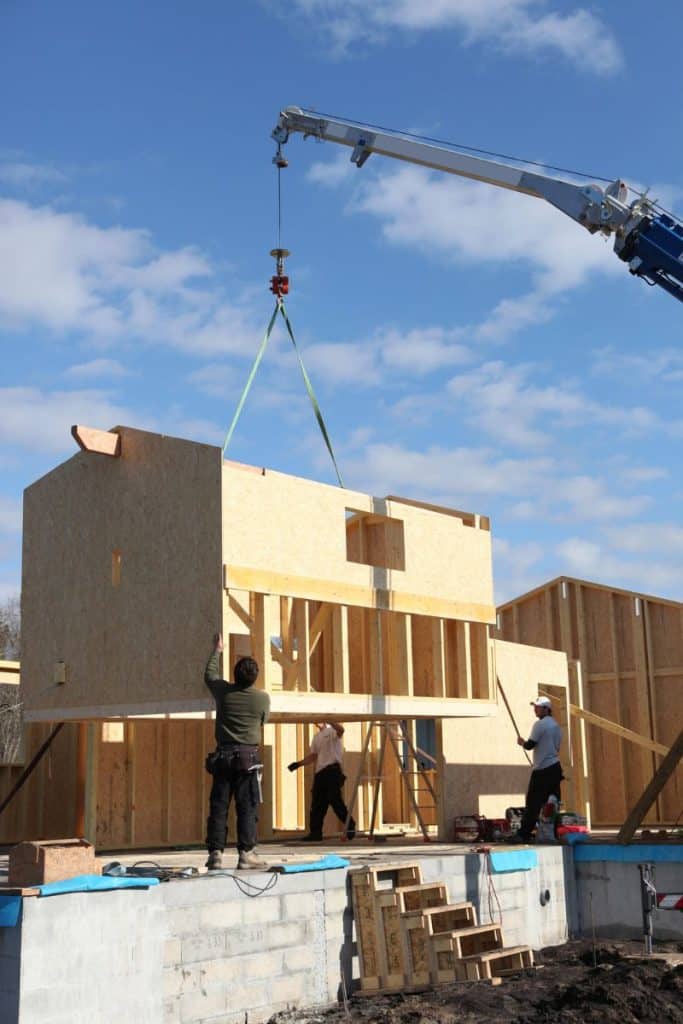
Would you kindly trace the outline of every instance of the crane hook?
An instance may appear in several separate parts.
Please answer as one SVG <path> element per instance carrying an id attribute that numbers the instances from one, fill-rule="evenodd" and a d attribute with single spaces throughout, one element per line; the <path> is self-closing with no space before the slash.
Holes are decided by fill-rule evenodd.
<path id="1" fill-rule="evenodd" d="M 289 293 L 289 278 L 284 272 L 284 261 L 290 254 L 289 250 L 282 248 L 275 248 L 270 251 L 270 255 L 276 259 L 276 273 L 271 279 L 270 290 L 275 295 L 278 300 Z"/>

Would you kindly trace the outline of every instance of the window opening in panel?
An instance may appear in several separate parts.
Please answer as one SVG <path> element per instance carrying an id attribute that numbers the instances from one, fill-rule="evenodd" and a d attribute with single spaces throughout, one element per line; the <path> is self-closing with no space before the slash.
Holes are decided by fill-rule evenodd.
<path id="1" fill-rule="evenodd" d="M 345 514 L 347 560 L 353 562 L 375 567 L 401 571 L 405 571 L 405 549 L 404 524 L 402 520 L 347 508 Z"/>

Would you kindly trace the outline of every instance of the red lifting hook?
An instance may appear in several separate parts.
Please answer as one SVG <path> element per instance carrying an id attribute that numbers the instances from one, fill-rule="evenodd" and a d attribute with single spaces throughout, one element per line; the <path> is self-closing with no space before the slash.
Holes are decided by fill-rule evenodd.
<path id="1" fill-rule="evenodd" d="M 271 249 L 270 255 L 276 259 L 276 273 L 271 279 L 270 290 L 278 299 L 289 293 L 289 277 L 284 274 L 284 259 L 290 255 L 290 251 L 282 248 Z"/>

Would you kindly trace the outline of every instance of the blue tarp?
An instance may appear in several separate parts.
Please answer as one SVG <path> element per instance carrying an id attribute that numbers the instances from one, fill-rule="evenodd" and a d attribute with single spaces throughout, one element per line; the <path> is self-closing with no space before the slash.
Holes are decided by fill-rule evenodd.
<path id="1" fill-rule="evenodd" d="M 491 851 L 490 856 L 493 870 L 497 873 L 502 873 L 516 871 L 525 871 L 537 867 L 538 863 L 537 851 L 530 849 L 520 849 L 522 850 L 504 851 Z"/>
<path id="2" fill-rule="evenodd" d="M 16 925 L 18 921 L 20 912 L 22 899 L 21 895 L 2 895 L 0 898 L 0 927 L 12 927 Z"/>
<path id="3" fill-rule="evenodd" d="M 146 888 L 159 884 L 158 879 L 149 877 L 116 877 L 93 875 L 82 875 L 67 880 L 50 883 L 37 887 L 41 896 L 49 896 L 76 892 L 99 891 L 128 888 Z"/>
<path id="4" fill-rule="evenodd" d="M 342 868 L 350 866 L 350 861 L 337 855 L 330 854 L 320 858 L 316 861 L 285 864 L 274 866 L 274 870 L 283 873 L 294 873 Z"/>

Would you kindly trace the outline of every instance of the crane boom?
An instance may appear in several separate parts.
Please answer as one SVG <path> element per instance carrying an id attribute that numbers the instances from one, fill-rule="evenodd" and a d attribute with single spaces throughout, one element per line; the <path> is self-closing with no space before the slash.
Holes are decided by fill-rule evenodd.
<path id="1" fill-rule="evenodd" d="M 629 204 L 627 185 L 619 179 L 605 186 L 596 183 L 580 184 L 497 160 L 472 155 L 447 145 L 417 138 L 404 133 L 374 127 L 293 107 L 286 107 L 271 135 L 281 147 L 293 132 L 351 147 L 351 160 L 359 169 L 373 153 L 496 186 L 545 200 L 591 232 L 614 237 L 614 251 L 628 264 L 630 272 L 652 285 L 659 285 L 683 302 L 683 224 L 671 215 L 661 211 L 642 194 Z"/>

